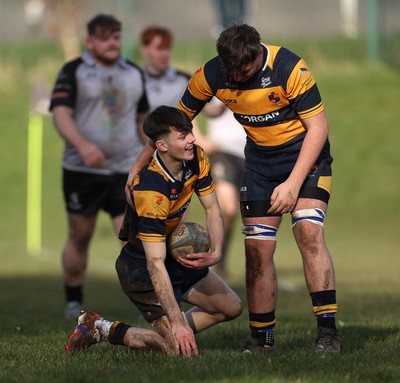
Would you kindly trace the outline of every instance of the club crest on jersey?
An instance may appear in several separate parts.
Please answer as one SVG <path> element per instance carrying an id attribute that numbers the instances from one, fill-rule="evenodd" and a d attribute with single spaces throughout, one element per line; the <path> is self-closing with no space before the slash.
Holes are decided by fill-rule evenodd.
<path id="1" fill-rule="evenodd" d="M 270 77 L 264 78 L 266 77 L 262 77 L 261 80 L 261 84 L 262 88 L 266 88 L 267 87 L 272 83 L 270 79 Z"/>
<path id="2" fill-rule="evenodd" d="M 268 98 L 272 104 L 276 105 L 279 104 L 280 100 L 279 94 L 275 92 L 273 92 L 268 95 Z"/>

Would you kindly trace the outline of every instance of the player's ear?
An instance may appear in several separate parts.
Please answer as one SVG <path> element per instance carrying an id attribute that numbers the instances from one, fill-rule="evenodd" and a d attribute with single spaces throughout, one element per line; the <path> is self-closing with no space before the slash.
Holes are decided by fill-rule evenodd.
<path id="1" fill-rule="evenodd" d="M 86 48 L 87 46 L 88 50 L 91 50 L 92 49 L 94 44 L 93 43 L 93 37 L 91 36 L 86 36 L 85 42 L 86 44 Z"/>
<path id="2" fill-rule="evenodd" d="M 168 151 L 168 147 L 165 141 L 161 139 L 159 140 L 157 140 L 155 144 L 157 149 L 161 152 L 166 152 Z"/>

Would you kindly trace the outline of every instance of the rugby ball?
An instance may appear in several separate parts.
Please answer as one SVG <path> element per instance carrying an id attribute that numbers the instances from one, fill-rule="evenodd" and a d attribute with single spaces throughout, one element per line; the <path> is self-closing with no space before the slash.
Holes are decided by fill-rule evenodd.
<path id="1" fill-rule="evenodd" d="M 183 222 L 178 225 L 167 239 L 167 247 L 168 251 L 174 259 L 181 257 L 185 258 L 187 254 L 193 253 L 208 252 L 210 248 L 211 242 L 210 236 L 206 229 L 197 223 L 191 222 Z"/>

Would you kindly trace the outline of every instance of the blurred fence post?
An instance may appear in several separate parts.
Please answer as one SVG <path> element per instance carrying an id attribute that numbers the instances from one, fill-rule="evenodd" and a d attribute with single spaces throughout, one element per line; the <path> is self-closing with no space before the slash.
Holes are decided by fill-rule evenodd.
<path id="1" fill-rule="evenodd" d="M 31 99 L 28 118 L 27 147 L 27 212 L 26 243 L 28 255 L 38 257 L 42 251 L 42 183 L 43 139 L 44 116 L 49 115 L 49 96 L 50 92 L 46 82 L 41 78 L 36 78 L 32 86 Z"/>
<path id="2" fill-rule="evenodd" d="M 39 256 L 41 252 L 41 228 L 42 224 L 41 219 L 42 185 L 42 153 L 43 131 L 43 116 L 33 109 L 29 114 L 28 129 L 28 143 L 27 166 L 27 251 L 30 256 Z"/>
<path id="3" fill-rule="evenodd" d="M 378 32 L 378 0 L 368 0 L 367 5 L 367 40 L 369 58 L 370 57 L 374 59 L 378 57 L 378 43 L 379 39 Z"/>

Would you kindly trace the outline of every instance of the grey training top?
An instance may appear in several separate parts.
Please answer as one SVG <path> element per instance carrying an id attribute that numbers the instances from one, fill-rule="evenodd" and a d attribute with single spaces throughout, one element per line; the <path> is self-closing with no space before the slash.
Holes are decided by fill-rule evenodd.
<path id="1" fill-rule="evenodd" d="M 137 113 L 144 113 L 149 110 L 143 74 L 139 67 L 121 57 L 112 67 L 101 66 L 86 50 L 79 58 L 65 64 L 60 72 L 53 90 L 50 111 L 59 105 L 68 106 L 74 110 L 74 118 L 77 128 L 82 135 L 91 142 L 97 145 L 107 159 L 106 163 L 100 168 L 87 167 L 83 162 L 76 149 L 68 143 L 66 143 L 63 159 L 63 167 L 69 170 L 102 174 L 127 173 L 141 151 L 143 146 L 138 135 L 136 123 Z"/>
<path id="2" fill-rule="evenodd" d="M 159 76 L 154 76 L 148 73 L 145 67 L 142 67 L 145 76 L 146 90 L 151 110 L 152 110 L 161 105 L 176 107 L 187 87 L 190 75 L 184 72 L 182 72 L 170 67 L 162 74 Z"/>

